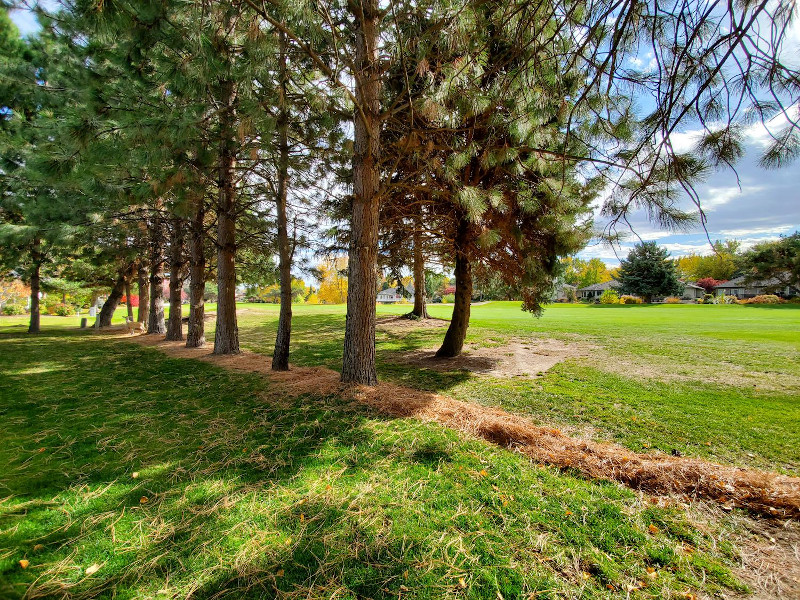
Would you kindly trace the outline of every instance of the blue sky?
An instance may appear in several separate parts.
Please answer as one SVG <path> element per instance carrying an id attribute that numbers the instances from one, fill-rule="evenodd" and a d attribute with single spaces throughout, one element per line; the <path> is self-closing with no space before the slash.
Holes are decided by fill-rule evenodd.
<path id="1" fill-rule="evenodd" d="M 700 200 L 706 214 L 708 235 L 713 240 L 738 239 L 746 247 L 763 240 L 777 239 L 781 234 L 789 234 L 800 229 L 800 166 L 797 162 L 781 170 L 765 170 L 758 166 L 758 158 L 767 142 L 766 131 L 761 125 L 748 128 L 746 139 L 746 155 L 737 165 L 738 180 L 732 170 L 721 170 L 713 174 L 697 188 Z M 654 240 L 668 249 L 674 257 L 692 253 L 707 254 L 711 251 L 705 232 L 698 226 L 686 232 L 676 233 L 660 230 L 647 222 L 644 214 L 639 214 L 632 221 L 634 233 L 616 249 L 599 244 L 591 244 L 578 255 L 584 258 L 600 258 L 612 266 L 618 265 L 620 257 L 625 257 L 637 239 Z M 13 10 L 11 16 L 23 35 L 36 31 L 38 27 L 31 12 L 24 10 Z M 796 21 L 791 29 L 786 50 L 793 57 L 800 56 L 800 24 Z M 673 141 L 676 146 L 689 149 L 697 132 L 680 133 Z M 605 223 L 598 217 L 595 224 L 600 230 Z M 693 206 L 687 197 L 684 205 L 688 210 Z"/>

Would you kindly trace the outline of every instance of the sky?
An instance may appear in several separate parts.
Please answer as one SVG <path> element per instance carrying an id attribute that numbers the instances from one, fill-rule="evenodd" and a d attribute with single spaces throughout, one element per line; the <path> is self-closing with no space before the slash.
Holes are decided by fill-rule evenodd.
<path id="1" fill-rule="evenodd" d="M 767 142 L 766 130 L 760 125 L 748 128 L 745 140 L 746 154 L 736 166 L 736 173 L 727 168 L 713 173 L 707 180 L 695 187 L 707 219 L 706 226 L 708 234 L 698 225 L 685 232 L 670 232 L 659 229 L 647 222 L 645 214 L 636 214 L 631 221 L 633 228 L 627 239 L 616 248 L 592 242 L 578 255 L 582 258 L 598 258 L 615 267 L 639 239 L 647 241 L 655 240 L 675 257 L 691 254 L 708 254 L 712 252 L 708 239 L 715 240 L 737 239 L 746 248 L 760 241 L 777 239 L 781 234 L 790 234 L 800 229 L 800 163 L 796 162 L 780 170 L 765 170 L 758 165 L 758 159 Z M 14 10 L 10 15 L 23 36 L 36 31 L 38 26 L 32 13 L 25 10 Z M 790 57 L 800 56 L 800 19 L 796 19 L 789 33 L 786 51 Z M 672 139 L 676 147 L 690 148 L 698 132 L 686 131 Z M 605 223 L 598 213 L 595 220 L 596 227 L 601 230 Z M 694 207 L 687 196 L 683 206 L 688 210 Z"/>

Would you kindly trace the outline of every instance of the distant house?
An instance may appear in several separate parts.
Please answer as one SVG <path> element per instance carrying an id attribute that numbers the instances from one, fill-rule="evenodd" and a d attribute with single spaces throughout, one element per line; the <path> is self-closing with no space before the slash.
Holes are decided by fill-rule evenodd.
<path id="1" fill-rule="evenodd" d="M 413 285 L 405 286 L 405 297 L 402 292 L 402 288 L 398 287 L 389 288 L 379 291 L 377 295 L 377 302 L 382 303 L 388 303 L 399 302 L 410 297 L 413 297 L 414 291 Z"/>
<path id="2" fill-rule="evenodd" d="M 576 286 L 564 283 L 556 287 L 555 293 L 553 297 L 552 301 L 557 302 L 565 302 L 570 300 L 571 296 L 570 292 L 575 293 L 577 289 Z"/>
<path id="3" fill-rule="evenodd" d="M 606 282 L 592 285 L 578 289 L 578 295 L 579 299 L 585 299 L 589 300 L 599 298 L 603 292 L 609 289 L 618 290 L 620 289 L 620 283 L 614 280 Z"/>
<path id="4" fill-rule="evenodd" d="M 684 282 L 684 290 L 682 296 L 682 300 L 691 300 L 702 299 L 706 293 L 705 289 L 693 283 L 689 282 Z"/>
<path id="5" fill-rule="evenodd" d="M 720 294 L 736 296 L 739 299 L 745 299 L 764 294 L 773 294 L 787 298 L 796 295 L 800 295 L 800 290 L 792 286 L 786 286 L 776 279 L 753 281 L 749 283 L 745 283 L 745 276 L 740 276 L 714 287 L 716 294 Z"/>

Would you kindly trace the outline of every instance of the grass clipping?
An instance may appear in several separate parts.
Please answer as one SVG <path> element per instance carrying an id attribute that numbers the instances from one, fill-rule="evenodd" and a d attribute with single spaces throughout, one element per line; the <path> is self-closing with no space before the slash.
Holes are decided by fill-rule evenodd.
<path id="1" fill-rule="evenodd" d="M 691 498 L 706 498 L 721 502 L 725 508 L 741 507 L 763 515 L 778 517 L 800 517 L 800 478 L 716 464 L 702 459 L 671 456 L 659 453 L 640 454 L 618 445 L 571 438 L 556 429 L 538 426 L 526 418 L 498 409 L 461 401 L 439 395 L 389 383 L 372 387 L 342 385 L 337 372 L 323 367 L 294 367 L 290 372 L 271 372 L 267 356 L 248 353 L 232 356 L 213 356 L 208 349 L 186 349 L 181 342 L 165 342 L 159 335 L 134 338 L 141 343 L 158 347 L 172 356 L 199 358 L 235 370 L 259 372 L 268 376 L 279 392 L 292 396 L 305 395 L 323 396 L 335 394 L 394 417 L 415 418 L 436 423 L 520 452 L 541 463 L 578 471 L 588 478 L 613 480 L 653 494 L 675 494 Z"/>

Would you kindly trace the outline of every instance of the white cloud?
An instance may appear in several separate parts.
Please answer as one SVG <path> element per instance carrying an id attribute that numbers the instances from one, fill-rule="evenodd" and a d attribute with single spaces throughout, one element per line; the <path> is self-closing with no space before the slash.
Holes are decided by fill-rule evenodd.
<path id="1" fill-rule="evenodd" d="M 767 235 L 772 235 L 777 237 L 777 235 L 791 232 L 796 227 L 792 225 L 782 225 L 780 226 L 733 229 L 723 230 L 719 232 L 721 235 L 738 238 L 745 236 L 749 236 L 758 235 L 762 236 Z M 760 238 L 755 241 L 763 241 L 763 238 Z"/>

